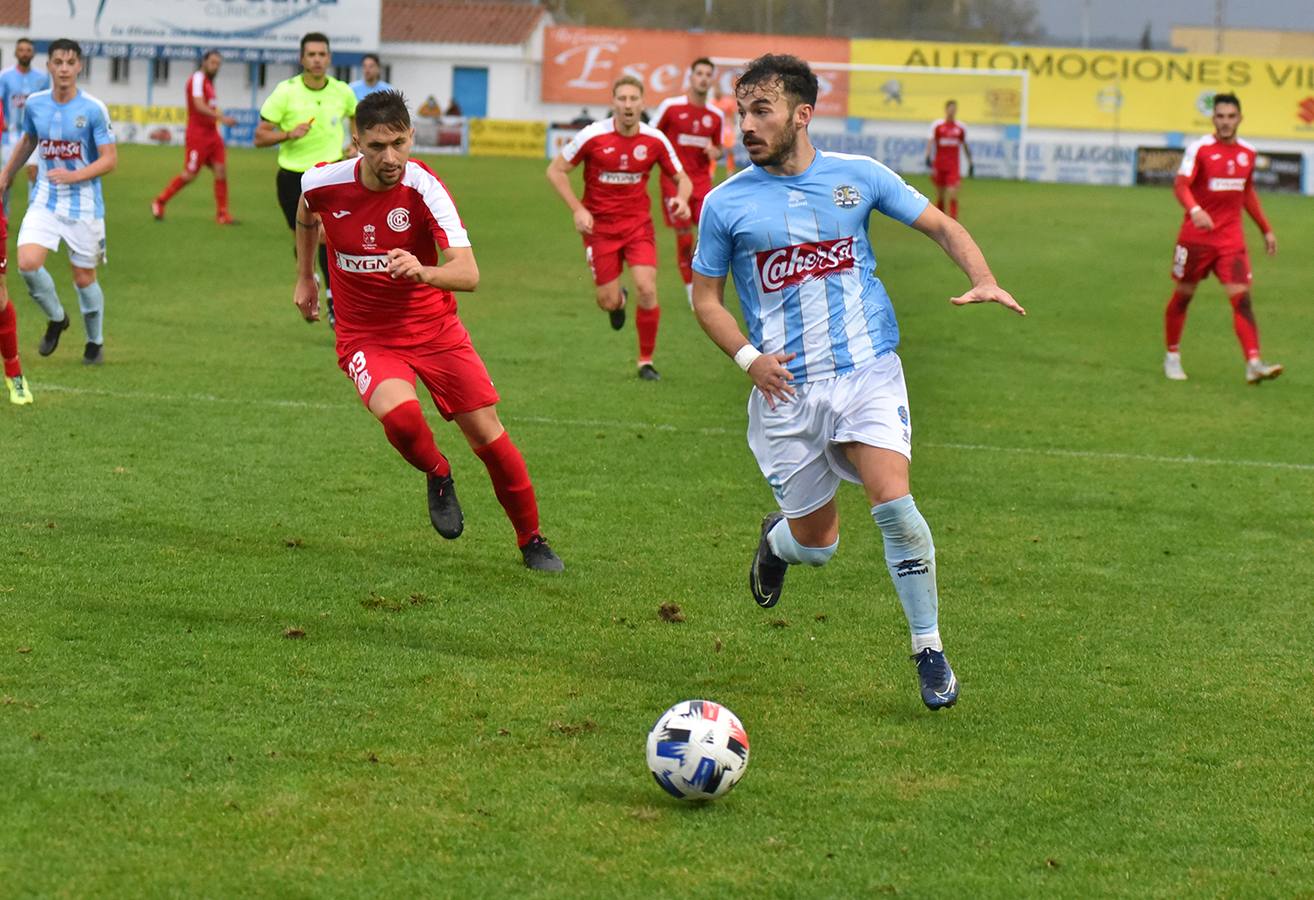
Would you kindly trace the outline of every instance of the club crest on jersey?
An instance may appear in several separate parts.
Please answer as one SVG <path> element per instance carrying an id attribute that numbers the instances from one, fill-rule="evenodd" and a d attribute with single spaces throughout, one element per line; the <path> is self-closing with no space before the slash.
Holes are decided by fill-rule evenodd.
<path id="1" fill-rule="evenodd" d="M 833 195 L 834 204 L 838 207 L 845 209 L 849 209 L 858 206 L 862 199 L 859 191 L 850 185 L 842 184 L 834 188 Z"/>
<path id="2" fill-rule="evenodd" d="M 1236 159 L 1238 165 L 1245 166 L 1249 163 L 1249 155 L 1243 151 L 1238 153 Z"/>
<path id="3" fill-rule="evenodd" d="M 376 245 L 376 228 L 373 224 L 368 224 L 363 227 L 363 232 L 362 243 L 366 249 L 373 249 Z"/>
<path id="4" fill-rule="evenodd" d="M 406 208 L 398 207 L 391 210 L 387 216 L 387 225 L 394 231 L 399 232 L 403 232 L 409 229 L 411 224 L 409 211 Z"/>
<path id="5" fill-rule="evenodd" d="M 759 278 L 764 289 L 769 292 L 775 292 L 791 286 L 841 273 L 854 267 L 854 240 L 851 235 L 842 238 L 797 244 L 787 247 L 757 252 L 756 259 Z"/>
<path id="6" fill-rule="evenodd" d="M 711 128 L 714 124 L 712 116 L 709 114 L 705 114 L 702 119 L 703 127 Z"/>
<path id="7" fill-rule="evenodd" d="M 643 145 L 639 145 L 634 148 L 633 154 L 636 160 L 643 161 L 647 156 L 647 147 Z"/>
<path id="8" fill-rule="evenodd" d="M 75 119 L 74 124 L 77 129 L 82 129 L 86 127 L 87 121 L 84 116 L 79 116 Z"/>

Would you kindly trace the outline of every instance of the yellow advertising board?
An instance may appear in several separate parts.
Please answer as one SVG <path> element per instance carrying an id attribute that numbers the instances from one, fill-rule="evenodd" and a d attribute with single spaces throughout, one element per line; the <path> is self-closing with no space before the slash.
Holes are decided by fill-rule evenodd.
<path id="1" fill-rule="evenodd" d="M 109 104 L 107 108 L 112 122 L 119 123 L 178 125 L 186 125 L 187 113 L 184 106 L 149 106 L 130 104 Z"/>
<path id="2" fill-rule="evenodd" d="M 470 120 L 468 152 L 472 156 L 497 156 L 542 159 L 545 155 L 547 128 L 546 123 L 480 118 Z"/>
<path id="3" fill-rule="evenodd" d="M 1213 94 L 1232 91 L 1241 99 L 1244 118 L 1242 136 L 1305 140 L 1314 138 L 1314 61 L 1249 57 L 905 41 L 854 40 L 851 49 L 851 62 L 917 68 L 959 68 L 1028 71 L 1027 124 L 1034 128 L 1119 130 L 1124 131 L 1202 133 L 1212 130 L 1210 115 Z M 849 114 L 863 117 L 930 121 L 940 115 L 947 95 L 931 99 L 929 78 L 957 78 L 942 85 L 946 92 L 971 83 L 962 77 L 878 72 L 862 74 L 864 90 L 851 89 Z M 1006 89 L 989 76 L 973 90 L 956 90 L 964 122 L 1011 122 L 1005 113 L 990 114 L 988 94 Z M 902 79 L 912 100 L 901 114 L 873 83 Z M 1006 109 L 1006 94 L 995 95 L 1000 110 Z M 1021 79 L 1012 78 L 1013 90 Z"/>

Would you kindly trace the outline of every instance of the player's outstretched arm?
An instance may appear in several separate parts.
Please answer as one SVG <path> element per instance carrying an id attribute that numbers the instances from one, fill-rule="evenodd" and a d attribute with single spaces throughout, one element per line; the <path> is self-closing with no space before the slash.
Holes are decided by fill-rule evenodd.
<path id="1" fill-rule="evenodd" d="M 309 209 L 303 193 L 298 202 L 296 220 L 297 280 L 294 289 L 294 303 L 307 323 L 319 320 L 319 287 L 315 280 L 314 269 L 319 243 L 320 217 Z"/>
<path id="2" fill-rule="evenodd" d="M 472 249 L 468 247 L 449 247 L 443 251 L 444 262 L 436 266 L 425 266 L 412 254 L 400 248 L 394 248 L 388 252 L 389 261 L 388 272 L 393 279 L 421 282 L 442 290 L 468 292 L 475 292 L 479 282 L 479 272 Z"/>
<path id="3" fill-rule="evenodd" d="M 15 146 L 8 162 L 0 173 L 0 191 L 7 190 L 12 183 L 13 175 L 25 164 L 35 148 L 36 144 L 35 138 L 24 132 Z"/>
<path id="4" fill-rule="evenodd" d="M 1264 238 L 1266 253 L 1270 256 L 1275 255 L 1277 248 L 1276 237 L 1264 213 L 1257 193 L 1252 182 L 1248 182 L 1243 198 L 1244 207 L 1259 228 Z"/>
<path id="5" fill-rule="evenodd" d="M 950 299 L 955 306 L 986 302 L 996 302 L 1021 315 L 1026 315 L 1026 311 L 1011 296 L 1008 292 L 999 287 L 979 248 L 968 232 L 957 222 L 932 205 L 928 205 L 911 225 L 937 242 L 947 254 L 970 279 L 973 288 L 961 295 Z"/>
<path id="6" fill-rule="evenodd" d="M 693 189 L 692 182 L 686 172 L 680 171 L 677 175 L 677 195 L 669 200 L 669 207 L 674 218 L 680 220 L 690 218 L 691 212 L 688 201 Z"/>
<path id="7" fill-rule="evenodd" d="M 787 402 L 796 392 L 790 384 L 794 377 L 784 365 L 794 358 L 795 354 L 763 354 L 754 347 L 743 334 L 735 318 L 725 307 L 723 302 L 725 277 L 712 278 L 695 271 L 693 275 L 693 308 L 699 325 L 712 340 L 747 373 L 766 398 L 770 407 L 774 408 L 777 402 Z"/>
<path id="8" fill-rule="evenodd" d="M 552 160 L 546 171 L 547 179 L 567 206 L 571 210 L 576 228 L 581 234 L 588 235 L 592 233 L 593 225 L 593 217 L 576 196 L 572 187 L 569 174 L 571 166 L 561 154 Z"/>

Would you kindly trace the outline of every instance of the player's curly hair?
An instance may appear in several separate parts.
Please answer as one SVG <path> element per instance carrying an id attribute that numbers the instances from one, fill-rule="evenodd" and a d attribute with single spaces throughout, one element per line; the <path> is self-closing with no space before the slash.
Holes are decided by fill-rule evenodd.
<path id="1" fill-rule="evenodd" d="M 815 107 L 818 93 L 818 80 L 807 62 L 795 56 L 786 54 L 765 54 L 750 61 L 745 70 L 735 82 L 735 92 L 738 97 L 744 97 L 755 88 L 772 86 L 777 84 L 789 99 L 791 107 L 804 103 Z"/>
<path id="2" fill-rule="evenodd" d="M 399 90 L 385 90 L 371 93 L 357 103 L 354 122 L 357 134 L 362 134 L 370 128 L 381 125 L 387 126 L 397 131 L 409 131 L 411 127 L 411 120 L 405 97 Z"/>

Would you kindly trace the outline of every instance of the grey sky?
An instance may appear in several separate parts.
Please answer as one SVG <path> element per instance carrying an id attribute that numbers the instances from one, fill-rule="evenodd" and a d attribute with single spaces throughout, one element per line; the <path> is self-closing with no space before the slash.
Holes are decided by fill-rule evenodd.
<path id="1" fill-rule="evenodd" d="M 1091 35 L 1095 37 L 1110 36 L 1125 40 L 1139 39 L 1147 21 L 1151 23 L 1153 37 L 1157 45 L 1166 42 L 1172 25 L 1213 25 L 1217 0 L 1034 0 L 1042 26 L 1050 37 L 1076 42 L 1081 37 L 1083 9 L 1089 8 Z M 1314 30 L 1314 0 L 1224 0 L 1224 25 L 1236 28 L 1266 28 L 1286 30 Z"/>

